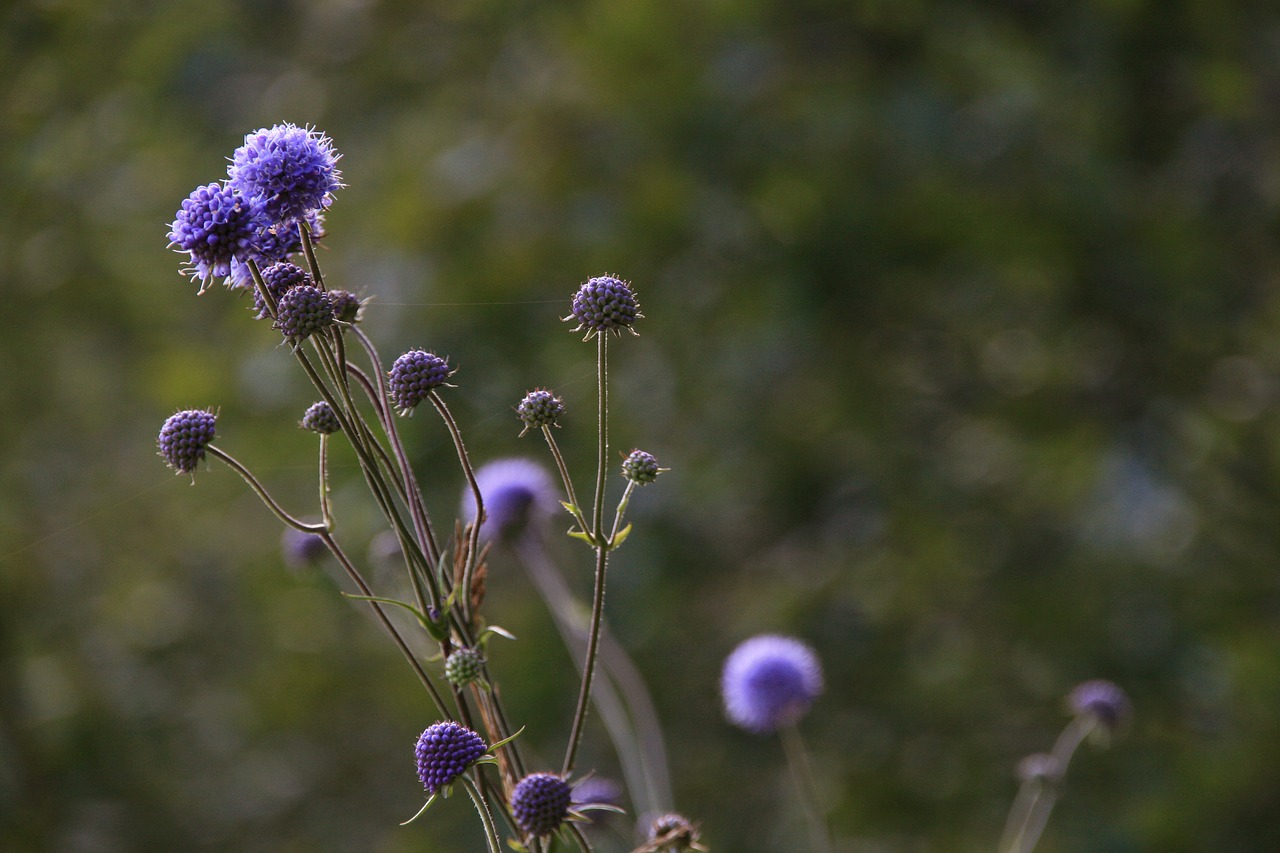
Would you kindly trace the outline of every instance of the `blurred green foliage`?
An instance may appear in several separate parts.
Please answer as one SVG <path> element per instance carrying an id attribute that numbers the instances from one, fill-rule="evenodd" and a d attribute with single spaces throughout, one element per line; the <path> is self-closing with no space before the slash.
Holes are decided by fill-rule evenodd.
<path id="1" fill-rule="evenodd" d="M 1135 725 L 1109 752 L 1080 754 L 1041 851 L 1254 851 L 1280 848 L 1280 526 L 1277 203 L 1280 199 L 1280 14 L 1270 2 L 709 0 L 183 2 L 15 0 L 0 12 L 0 287 L 7 320 L 0 350 L 0 845 L 5 850 L 476 850 L 481 842 L 468 803 L 453 799 L 402 829 L 421 801 L 410 749 L 432 714 L 413 677 L 366 613 L 337 596 L 336 573 L 286 571 L 274 522 L 229 470 L 215 465 L 191 487 L 154 457 L 154 433 L 176 408 L 220 406 L 219 439 L 299 512 L 314 503 L 312 440 L 293 426 L 311 399 L 274 334 L 220 288 L 197 298 L 163 243 L 174 209 L 195 185 L 218 179 L 245 132 L 281 121 L 315 124 L 336 140 L 348 185 L 331 211 L 324 265 L 331 282 L 373 297 L 366 325 L 387 358 L 412 345 L 449 353 L 461 368 L 450 398 L 476 460 L 538 451 L 510 410 L 529 387 L 553 386 L 571 406 L 562 437 L 580 471 L 591 463 L 592 351 L 558 322 L 578 281 L 607 270 L 634 281 L 645 313 L 641 336 L 615 346 L 615 448 L 645 447 L 673 470 L 633 501 L 637 531 L 614 561 L 608 616 L 650 680 L 671 740 L 678 808 L 700 821 L 715 851 L 804 850 L 807 838 L 777 742 L 732 731 L 720 716 L 716 685 L 722 656 L 747 635 L 774 630 L 804 636 L 825 660 L 829 690 L 804 725 L 842 851 L 993 850 L 1021 755 L 1046 748 L 1064 721 L 1061 697 L 1083 678 L 1112 678 L 1134 697 Z M 572 667 L 510 558 L 494 554 L 489 613 L 522 638 L 494 655 L 506 699 L 536 756 L 555 762 L 573 697 Z M 423 416 L 406 428 L 437 518 L 451 517 L 461 488 L 446 435 Z M 377 528 L 350 460 L 337 457 L 340 533 L 357 552 Z M 562 562 L 586 589 L 587 558 L 566 542 Z M 614 773 L 597 732 L 586 759 Z"/>

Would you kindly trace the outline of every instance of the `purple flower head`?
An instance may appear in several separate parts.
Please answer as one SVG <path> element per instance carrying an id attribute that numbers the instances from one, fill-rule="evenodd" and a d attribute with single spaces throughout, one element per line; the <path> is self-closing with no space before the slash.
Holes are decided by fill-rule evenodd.
<path id="1" fill-rule="evenodd" d="M 516 785 L 511 796 L 511 808 L 517 824 L 527 835 L 540 837 L 552 834 L 568 816 L 572 795 L 570 785 L 559 775 L 543 772 L 528 774 Z"/>
<path id="2" fill-rule="evenodd" d="M 332 407 L 325 401 L 316 401 L 304 413 L 299 426 L 322 435 L 328 435 L 340 431 L 341 425 Z"/>
<path id="3" fill-rule="evenodd" d="M 277 304 L 286 291 L 299 285 L 313 285 L 313 280 L 309 272 L 290 262 L 280 261 L 263 268 L 261 274 L 266 289 Z M 253 291 L 253 299 L 258 313 L 256 318 L 260 319 L 269 316 L 266 306 L 255 287 Z"/>
<path id="4" fill-rule="evenodd" d="M 342 186 L 341 174 L 336 165 L 340 155 L 335 152 L 330 139 L 317 131 L 287 123 L 257 130 L 245 136 L 245 143 L 234 152 L 228 171 L 230 184 L 247 197 L 258 199 L 273 223 L 291 223 L 323 210 L 332 203 L 333 193 Z"/>
<path id="5" fill-rule="evenodd" d="M 169 466 L 179 473 L 193 473 L 197 465 L 205 456 L 205 448 L 215 438 L 216 417 L 213 413 L 203 410 L 185 410 L 170 416 L 162 426 L 157 439 L 160 454 Z"/>
<path id="6" fill-rule="evenodd" d="M 489 540 L 510 540 L 527 530 L 537 530 L 546 523 L 559 507 L 556 485 L 549 473 L 539 464 L 525 458 L 504 458 L 487 463 L 476 470 L 476 480 L 484 504 L 486 516 L 480 531 L 481 538 Z M 470 489 L 465 489 L 462 498 L 461 515 L 468 522 L 473 521 L 476 513 L 474 497 Z"/>
<path id="7" fill-rule="evenodd" d="M 1126 693 L 1117 685 L 1109 681 L 1099 679 L 1084 682 L 1076 686 L 1069 695 L 1068 704 L 1072 712 L 1078 716 L 1093 716 L 1108 731 L 1113 731 L 1123 724 L 1127 722 L 1132 712 L 1130 701 Z"/>
<path id="8" fill-rule="evenodd" d="M 357 323 L 361 318 L 363 303 L 355 294 L 345 290 L 330 290 L 328 293 L 335 318 L 343 323 Z"/>
<path id="9" fill-rule="evenodd" d="M 304 284 L 293 287 L 285 291 L 278 301 L 276 327 L 280 329 L 284 336 L 292 341 L 300 341 L 312 334 L 333 324 L 334 320 L 333 309 L 327 293 L 314 286 Z"/>
<path id="10" fill-rule="evenodd" d="M 557 420 L 566 411 L 562 400 L 546 389 L 537 389 L 527 393 L 516 408 L 517 414 L 525 426 L 519 435 L 523 436 L 529 429 L 540 429 L 544 426 L 558 426 Z"/>
<path id="11" fill-rule="evenodd" d="M 299 569 L 314 565 L 328 552 L 325 542 L 319 535 L 302 531 L 292 527 L 285 527 L 281 539 L 281 553 L 285 564 L 291 568 Z"/>
<path id="12" fill-rule="evenodd" d="M 731 722 L 749 731 L 763 734 L 797 722 L 804 716 L 824 688 L 821 666 L 812 648 L 795 638 L 773 635 L 760 635 L 744 641 L 726 659 L 723 670 L 721 685 L 726 715 Z"/>
<path id="13" fill-rule="evenodd" d="M 392 404 L 401 415 L 407 414 L 433 390 L 444 385 L 452 372 L 446 360 L 432 353 L 421 350 L 410 350 L 397 358 L 389 372 L 389 387 Z"/>
<path id="14" fill-rule="evenodd" d="M 659 468 L 656 458 L 647 452 L 638 449 L 632 451 L 623 462 L 622 471 L 624 478 L 639 485 L 644 485 L 654 482 L 657 476 L 663 469 Z"/>
<path id="15" fill-rule="evenodd" d="M 629 283 L 607 275 L 592 278 L 581 286 L 573 298 L 571 315 L 565 321 L 576 320 L 578 324 L 574 331 L 586 330 L 586 339 L 606 331 L 619 335 L 624 327 L 634 332 L 633 325 L 636 319 L 642 317 L 635 295 Z"/>
<path id="16" fill-rule="evenodd" d="M 418 739 L 415 750 L 418 775 L 427 793 L 433 794 L 454 781 L 470 766 L 485 755 L 487 746 L 479 734 L 453 721 L 436 722 L 426 729 Z"/>
<path id="17" fill-rule="evenodd" d="M 233 265 L 238 266 L 248 259 L 259 257 L 264 233 L 270 224 L 260 201 L 238 192 L 235 188 L 213 183 L 196 188 L 182 204 L 168 234 L 170 244 L 176 251 L 189 255 L 190 264 L 183 272 L 202 282 L 201 292 L 216 278 L 223 278 L 234 284 Z"/>

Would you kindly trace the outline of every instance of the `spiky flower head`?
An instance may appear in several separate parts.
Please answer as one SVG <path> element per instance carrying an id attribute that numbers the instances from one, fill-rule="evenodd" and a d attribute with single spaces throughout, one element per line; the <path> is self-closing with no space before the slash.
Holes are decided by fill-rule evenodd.
<path id="1" fill-rule="evenodd" d="M 1073 714 L 1080 716 L 1092 716 L 1109 733 L 1128 721 L 1133 710 L 1130 701 L 1124 690 L 1117 685 L 1109 681 L 1098 679 L 1084 682 L 1076 686 L 1068 696 L 1068 704 Z"/>
<path id="2" fill-rule="evenodd" d="M 557 487 L 551 475 L 539 463 L 523 458 L 504 458 L 487 463 L 476 470 L 475 476 L 485 510 L 485 518 L 480 531 L 481 538 L 486 540 L 510 541 L 527 531 L 540 530 L 559 508 Z M 474 521 L 476 513 L 474 493 L 468 488 L 463 491 L 461 503 L 461 517 L 468 522 Z"/>
<path id="3" fill-rule="evenodd" d="M 651 822 L 648 832 L 648 840 L 652 846 L 661 851 L 673 851 L 680 853 L 687 851 L 704 849 L 699 844 L 700 834 L 697 825 L 679 813 L 667 813 L 656 818 Z"/>
<path id="4" fill-rule="evenodd" d="M 804 716 L 823 689 L 822 669 L 817 657 L 809 646 L 795 638 L 775 635 L 760 635 L 744 641 L 726 659 L 722 673 L 721 686 L 726 715 L 731 722 L 749 731 L 764 734 L 797 722 Z"/>
<path id="5" fill-rule="evenodd" d="M 585 340 L 606 331 L 619 335 L 624 327 L 634 333 L 633 323 L 642 316 L 635 295 L 629 283 L 607 275 L 592 278 L 582 285 L 573 298 L 571 315 L 563 319 L 567 321 L 576 320 L 578 324 L 574 331 L 586 330 Z"/>
<path id="6" fill-rule="evenodd" d="M 410 350 L 397 358 L 389 372 L 389 387 L 393 406 L 402 414 L 407 414 L 433 390 L 444 385 L 452 372 L 446 360 L 432 353 L 422 350 Z"/>
<path id="7" fill-rule="evenodd" d="M 244 144 L 234 152 L 228 171 L 230 184 L 247 197 L 259 199 L 272 222 L 293 222 L 325 209 L 332 203 L 333 193 L 342 186 L 340 170 L 335 166 L 340 155 L 335 152 L 330 139 L 318 131 L 287 123 L 257 130 L 245 136 Z"/>
<path id="8" fill-rule="evenodd" d="M 415 750 L 418 775 L 427 793 L 434 794 L 457 779 L 470 766 L 485 755 L 487 746 L 479 734 L 453 721 L 442 721 L 429 726 L 418 739 Z"/>
<path id="9" fill-rule="evenodd" d="M 325 401 L 317 401 L 307 408 L 299 424 L 301 428 L 307 429 L 322 435 L 328 435 L 340 431 L 341 425 L 332 407 Z"/>
<path id="10" fill-rule="evenodd" d="M 162 426 L 158 436 L 159 452 L 168 465 L 180 473 L 193 473 L 198 464 L 205 456 L 205 448 L 215 438 L 216 416 L 207 410 L 183 410 L 169 417 Z"/>
<path id="11" fill-rule="evenodd" d="M 315 284 L 309 272 L 294 264 L 286 261 L 280 261 L 269 265 L 261 270 L 261 276 L 266 289 L 277 304 L 286 291 L 297 286 Z M 255 286 L 253 292 L 254 305 L 257 312 L 256 318 L 260 319 L 269 316 L 266 305 Z"/>
<path id="12" fill-rule="evenodd" d="M 540 772 L 527 775 L 515 787 L 511 796 L 511 808 L 517 824 L 526 835 L 539 837 L 551 835 L 568 816 L 572 795 L 570 785 L 560 776 L 552 773 Z"/>
<path id="13" fill-rule="evenodd" d="M 566 410 L 562 400 L 546 389 L 537 389 L 527 393 L 516 408 L 517 414 L 525 426 L 519 435 L 523 436 L 529 429 L 539 429 L 544 426 L 558 426 L 557 420 Z"/>
<path id="14" fill-rule="evenodd" d="M 333 312 L 336 319 L 345 323 L 355 323 L 359 321 L 363 302 L 354 294 L 345 290 L 331 290 L 327 292 L 333 308 Z"/>
<path id="15" fill-rule="evenodd" d="M 446 680 L 451 684 L 460 688 L 472 683 L 478 678 L 481 673 L 484 662 L 483 656 L 477 649 L 462 647 L 454 650 L 445 661 L 444 672 Z"/>
<path id="16" fill-rule="evenodd" d="M 316 564 L 329 550 L 321 536 L 291 527 L 285 527 L 281 537 L 281 554 L 286 565 L 296 570 Z"/>
<path id="17" fill-rule="evenodd" d="M 627 456 L 622 465 L 622 474 L 626 479 L 639 485 L 644 485 L 654 482 L 658 474 L 665 469 L 659 468 L 656 458 L 652 455 L 636 448 Z"/>
<path id="18" fill-rule="evenodd" d="M 334 321 L 333 308 L 326 292 L 312 285 L 303 284 L 290 288 L 281 295 L 277 304 L 277 326 L 286 338 L 295 341 L 301 341 L 313 333 L 332 325 Z"/>
<path id="19" fill-rule="evenodd" d="M 218 182 L 196 188 L 182 203 L 168 236 L 171 245 L 177 252 L 188 254 L 191 264 L 183 271 L 201 283 L 201 292 L 216 278 L 230 279 L 233 275 L 232 262 L 260 257 L 262 235 L 270 224 L 261 202 Z"/>

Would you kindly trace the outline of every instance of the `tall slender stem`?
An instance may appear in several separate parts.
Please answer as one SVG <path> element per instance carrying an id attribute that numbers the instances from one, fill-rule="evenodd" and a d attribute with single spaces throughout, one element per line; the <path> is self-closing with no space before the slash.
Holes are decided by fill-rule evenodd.
<path id="1" fill-rule="evenodd" d="M 608 424 L 607 342 L 609 334 L 602 332 L 596 335 L 598 343 L 597 366 L 598 400 L 598 441 L 597 472 L 593 511 L 593 528 L 590 532 L 597 543 L 602 545 L 604 504 L 608 443 Z"/>
<path id="2" fill-rule="evenodd" d="M 562 772 L 566 776 L 571 773 L 574 767 L 590 701 L 591 687 L 594 674 L 602 619 L 608 551 L 599 545 L 596 549 L 597 556 L 591 621 L 588 636 L 580 689 L 565 757 Z"/>
<path id="3" fill-rule="evenodd" d="M 474 620 L 471 601 L 471 588 L 473 576 L 479 554 L 479 534 L 484 511 L 483 499 L 458 426 L 447 406 L 436 391 L 432 390 L 429 396 L 433 404 L 444 421 L 454 442 L 456 451 L 475 503 L 476 511 L 475 519 L 469 531 L 469 539 L 462 580 L 462 589 L 459 597 L 466 620 L 470 622 Z"/>
<path id="4" fill-rule="evenodd" d="M 1082 715 L 1073 719 L 1057 738 L 1050 756 L 1051 778 L 1031 777 L 1023 782 L 1011 811 L 1000 849 L 1006 853 L 1030 853 L 1037 844 L 1058 797 L 1057 787 L 1065 776 L 1069 764 L 1076 750 L 1097 725 L 1097 718 L 1091 715 Z"/>
<path id="5" fill-rule="evenodd" d="M 807 750 L 798 729 L 794 724 L 781 727 L 780 736 L 790 769 L 797 787 L 809 827 L 814 853 L 829 853 L 832 849 L 830 836 L 820 799 L 819 792 L 809 759 Z"/>
<path id="6" fill-rule="evenodd" d="M 495 825 L 483 793 L 475 783 L 465 775 L 460 778 L 467 791 L 484 825 L 486 840 L 490 853 L 501 853 L 500 843 Z"/>
<path id="7" fill-rule="evenodd" d="M 280 506 L 250 471 L 236 459 L 211 443 L 205 450 L 231 467 L 250 487 L 270 510 L 284 523 L 294 528 L 307 533 L 320 534 L 327 532 L 326 524 L 308 524 L 294 517 Z"/>

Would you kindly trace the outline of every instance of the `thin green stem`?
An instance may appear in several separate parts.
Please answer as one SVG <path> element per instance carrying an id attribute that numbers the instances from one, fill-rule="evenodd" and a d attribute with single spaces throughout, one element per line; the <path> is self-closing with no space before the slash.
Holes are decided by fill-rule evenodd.
<path id="1" fill-rule="evenodd" d="M 589 532 L 598 544 L 603 544 L 602 535 L 608 444 L 608 402 L 607 345 L 608 335 L 604 333 L 597 333 L 598 427 L 598 442 L 597 471 L 593 511 L 593 527 Z"/>
<path id="2" fill-rule="evenodd" d="M 319 485 L 319 499 L 321 511 L 322 523 L 327 530 L 333 530 L 333 519 L 331 510 L 327 458 L 327 447 L 329 435 L 321 433 L 319 443 L 319 469 L 318 473 Z"/>
<path id="3" fill-rule="evenodd" d="M 612 547 L 614 544 L 620 527 L 629 503 L 630 498 L 636 486 L 636 482 L 632 480 L 628 480 L 623 496 L 620 501 L 616 510 L 615 516 L 607 542 Z"/>
<path id="4" fill-rule="evenodd" d="M 566 823 L 565 825 L 571 838 L 575 841 L 581 853 L 592 853 L 592 848 L 588 840 L 580 827 L 573 823 Z"/>
<path id="5" fill-rule="evenodd" d="M 472 611 L 471 597 L 473 576 L 479 554 L 479 534 L 484 512 L 483 499 L 458 426 L 447 406 L 434 388 L 429 394 L 430 399 L 446 425 L 453 440 L 460 463 L 475 503 L 475 522 L 470 526 L 469 539 L 462 580 L 462 587 L 459 597 L 466 622 L 474 622 L 475 615 Z"/>
<path id="6" fill-rule="evenodd" d="M 816 853 L 830 853 L 832 846 L 819 791 L 806 748 L 797 726 L 788 725 L 781 728 L 780 737 L 792 775 L 797 787 L 809 827 L 812 843 L 812 850 Z"/>
<path id="7" fill-rule="evenodd" d="M 552 433 L 550 425 L 543 425 L 541 429 L 550 450 L 555 461 L 565 489 L 569 504 L 574 508 L 571 512 L 584 533 L 591 532 L 580 507 L 565 460 Z"/>
<path id="8" fill-rule="evenodd" d="M 317 534 L 325 533 L 328 529 L 325 524 L 309 524 L 298 519 L 290 514 L 272 498 L 265 488 L 248 469 L 233 457 L 211 443 L 206 448 L 207 452 L 225 463 L 239 474 L 269 509 L 284 523 L 303 532 Z"/>
<path id="9" fill-rule="evenodd" d="M 305 221 L 299 221 L 298 225 L 302 247 L 311 273 L 316 286 L 322 290 L 326 290 L 321 270 L 316 258 L 314 245 L 309 227 Z"/>
<path id="10" fill-rule="evenodd" d="M 1058 787 L 1065 777 L 1070 761 L 1078 748 L 1099 723 L 1092 715 L 1082 715 L 1074 718 L 1059 735 L 1049 756 L 1051 777 L 1032 776 L 1023 782 L 1011 811 L 1000 849 L 1006 853 L 1030 853 L 1039 841 L 1058 796 Z"/>
<path id="11" fill-rule="evenodd" d="M 608 551 L 602 546 L 597 546 L 596 551 L 597 556 L 591 621 L 583 667 L 581 685 L 561 775 L 568 776 L 574 767 L 590 702 L 591 687 L 595 669 L 603 611 Z"/>
<path id="12" fill-rule="evenodd" d="M 501 853 L 500 842 L 496 828 L 483 793 L 475 783 L 464 774 L 460 778 L 478 813 L 484 826 L 489 853 Z"/>

